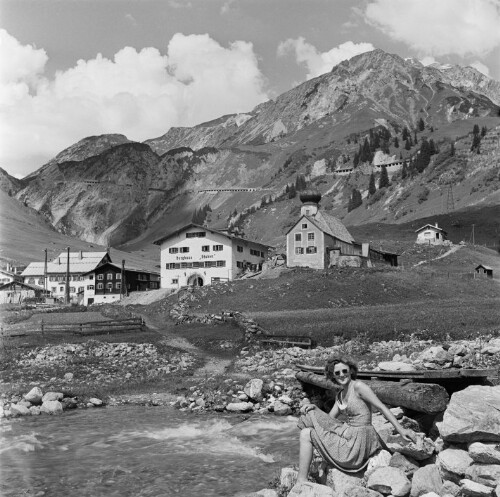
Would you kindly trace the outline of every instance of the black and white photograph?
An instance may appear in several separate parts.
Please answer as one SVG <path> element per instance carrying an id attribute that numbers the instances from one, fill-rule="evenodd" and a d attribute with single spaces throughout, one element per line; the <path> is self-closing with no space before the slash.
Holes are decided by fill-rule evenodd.
<path id="1" fill-rule="evenodd" d="M 500 497 L 500 0 L 0 0 L 0 497 Z"/>

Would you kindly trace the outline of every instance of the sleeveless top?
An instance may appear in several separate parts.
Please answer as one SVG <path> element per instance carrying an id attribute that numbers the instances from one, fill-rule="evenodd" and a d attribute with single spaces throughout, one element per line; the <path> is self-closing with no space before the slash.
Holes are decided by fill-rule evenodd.
<path id="1" fill-rule="evenodd" d="M 336 399 L 337 404 L 341 412 L 346 418 L 346 422 L 351 426 L 355 427 L 371 425 L 372 417 L 371 407 L 362 399 L 359 396 L 355 391 L 353 387 L 344 403 L 341 399 L 341 391 L 338 392 Z"/>

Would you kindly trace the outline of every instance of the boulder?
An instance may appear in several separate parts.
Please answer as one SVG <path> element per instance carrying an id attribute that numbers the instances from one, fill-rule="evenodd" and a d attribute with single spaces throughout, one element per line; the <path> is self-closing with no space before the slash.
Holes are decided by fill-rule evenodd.
<path id="1" fill-rule="evenodd" d="M 244 389 L 244 393 L 251 399 L 258 401 L 262 400 L 262 395 L 263 381 L 260 379 L 252 379 L 245 385 Z"/>
<path id="2" fill-rule="evenodd" d="M 426 363 L 426 362 L 430 363 L 443 364 L 447 362 L 452 360 L 453 356 L 446 351 L 443 347 L 439 346 L 434 346 L 425 350 L 420 354 L 419 358 L 422 362 Z"/>
<path id="3" fill-rule="evenodd" d="M 336 497 L 332 489 L 326 486 L 315 483 L 309 482 L 304 483 L 295 485 L 288 494 L 288 497 Z"/>
<path id="4" fill-rule="evenodd" d="M 486 444 L 479 442 L 475 442 L 469 445 L 468 450 L 469 455 L 474 461 L 478 463 L 489 464 L 500 464 L 500 447 L 496 444 Z"/>
<path id="5" fill-rule="evenodd" d="M 38 387 L 33 387 L 24 397 L 26 401 L 30 402 L 31 404 L 38 405 L 42 403 L 43 394 L 41 389 Z"/>
<path id="6" fill-rule="evenodd" d="M 57 392 L 48 392 L 44 394 L 42 398 L 42 403 L 46 402 L 47 401 L 57 401 L 62 400 L 64 396 L 63 393 Z"/>
<path id="7" fill-rule="evenodd" d="M 65 397 L 67 398 L 63 398 L 63 399 L 61 402 L 63 406 L 63 409 L 72 409 L 77 408 L 78 403 L 77 402 L 75 398 Z"/>
<path id="8" fill-rule="evenodd" d="M 274 414 L 279 416 L 283 416 L 288 415 L 292 413 L 292 410 L 290 406 L 279 401 L 275 401 L 274 404 Z"/>
<path id="9" fill-rule="evenodd" d="M 391 458 L 391 454 L 385 450 L 380 450 L 377 454 L 373 456 L 369 459 L 368 464 L 366 468 L 366 474 L 371 474 L 371 472 L 377 468 L 381 467 L 385 467 L 390 465 Z"/>
<path id="10" fill-rule="evenodd" d="M 382 497 L 382 494 L 374 490 L 367 488 L 357 486 L 350 484 L 345 487 L 342 495 L 335 493 L 336 497 Z"/>
<path id="11" fill-rule="evenodd" d="M 431 439 L 427 438 L 419 438 L 416 443 L 407 440 L 398 434 L 399 435 L 390 436 L 386 441 L 386 445 L 391 452 L 397 452 L 410 457 L 418 461 L 421 461 L 430 458 L 434 452 L 434 445 Z"/>
<path id="12" fill-rule="evenodd" d="M 395 497 L 402 497 L 410 493 L 411 487 L 410 482 L 403 471 L 398 468 L 388 467 L 383 467 L 375 470 L 368 478 L 367 487 L 377 491 L 384 495 L 391 495 Z"/>
<path id="13" fill-rule="evenodd" d="M 253 404 L 250 402 L 237 402 L 235 403 L 230 403 L 226 406 L 226 410 L 232 412 L 247 412 L 253 409 Z"/>
<path id="14" fill-rule="evenodd" d="M 40 409 L 42 413 L 50 414 L 53 415 L 62 414 L 63 410 L 62 403 L 57 400 L 47 400 L 42 403 L 42 405 Z"/>
<path id="15" fill-rule="evenodd" d="M 31 406 L 29 410 L 30 410 L 30 414 L 34 416 L 42 414 L 41 413 L 41 408 L 38 406 Z"/>
<path id="16" fill-rule="evenodd" d="M 466 469 L 465 475 L 466 479 L 469 479 L 477 483 L 491 487 L 495 487 L 500 481 L 500 465 L 486 464 L 473 464 Z"/>
<path id="17" fill-rule="evenodd" d="M 489 497 L 492 495 L 492 491 L 491 487 L 486 486 L 467 479 L 463 479 L 460 483 L 460 495 L 466 497 Z"/>
<path id="18" fill-rule="evenodd" d="M 444 495 L 448 495 L 457 496 L 460 492 L 460 486 L 448 480 L 443 481 L 443 485 L 442 494 Z"/>
<path id="19" fill-rule="evenodd" d="M 479 441 L 486 442 L 500 442 L 500 386 L 488 386 L 472 385 L 463 390 L 454 393 L 445 412 L 441 423 L 436 423 L 442 438 L 447 442 L 467 443 Z"/>
<path id="20" fill-rule="evenodd" d="M 464 476 L 467 469 L 473 462 L 467 451 L 454 448 L 449 448 L 440 452 L 437 457 L 437 464 L 439 465 L 442 474 L 445 479 L 458 483 Z"/>
<path id="21" fill-rule="evenodd" d="M 275 490 L 271 489 L 263 489 L 257 492 L 253 492 L 249 494 L 245 494 L 245 495 L 240 497 L 279 497 L 278 494 Z"/>
<path id="22" fill-rule="evenodd" d="M 16 404 L 12 404 L 10 408 L 13 417 L 26 415 L 30 415 L 31 413 L 29 409 L 25 406 L 18 403 Z"/>
<path id="23" fill-rule="evenodd" d="M 331 468 L 328 472 L 326 481 L 326 485 L 334 491 L 336 497 L 341 497 L 344 493 L 348 487 L 364 487 L 363 475 L 362 471 L 355 473 L 346 473 L 341 471 L 336 468 Z"/>
<path id="24" fill-rule="evenodd" d="M 443 481 L 440 474 L 439 469 L 437 465 L 431 464 L 416 470 L 413 476 L 411 487 L 411 497 L 420 497 L 428 493 L 434 492 L 435 494 L 441 495 L 443 485 Z"/>
<path id="25" fill-rule="evenodd" d="M 281 469 L 280 480 L 280 485 L 285 491 L 289 491 L 295 484 L 297 479 L 298 473 L 295 469 L 287 467 Z"/>
<path id="26" fill-rule="evenodd" d="M 378 367 L 383 371 L 415 371 L 416 367 L 412 364 L 404 362 L 388 361 L 378 363 Z"/>
<path id="27" fill-rule="evenodd" d="M 400 453 L 396 452 L 392 456 L 389 463 L 389 466 L 398 468 L 404 471 L 404 472 L 410 479 L 412 476 L 419 467 L 418 463 L 413 459 Z"/>
<path id="28" fill-rule="evenodd" d="M 103 401 L 97 398 L 90 398 L 89 401 L 93 406 L 99 407 L 103 405 Z"/>

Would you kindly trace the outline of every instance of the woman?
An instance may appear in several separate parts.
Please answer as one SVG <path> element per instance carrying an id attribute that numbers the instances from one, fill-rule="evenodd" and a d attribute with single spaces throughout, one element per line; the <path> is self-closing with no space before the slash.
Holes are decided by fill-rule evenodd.
<path id="1" fill-rule="evenodd" d="M 378 398 L 368 385 L 356 379 L 358 370 L 357 365 L 347 358 L 339 357 L 332 357 L 327 362 L 325 368 L 326 378 L 336 383 L 342 388 L 337 395 L 335 403 L 329 414 L 322 411 L 312 404 L 307 405 L 302 408 L 303 415 L 299 420 L 298 426 L 301 430 L 300 439 L 299 471 L 297 480 L 298 484 L 306 482 L 310 465 L 313 455 L 313 447 L 317 449 L 325 461 L 337 467 L 343 471 L 352 472 L 358 471 L 365 466 L 369 458 L 382 448 L 379 437 L 372 424 L 372 409 L 380 411 L 402 436 L 412 441 L 416 441 L 416 436 L 414 432 L 402 427 L 391 412 Z M 336 419 L 342 414 L 346 419 L 346 423 Z"/>

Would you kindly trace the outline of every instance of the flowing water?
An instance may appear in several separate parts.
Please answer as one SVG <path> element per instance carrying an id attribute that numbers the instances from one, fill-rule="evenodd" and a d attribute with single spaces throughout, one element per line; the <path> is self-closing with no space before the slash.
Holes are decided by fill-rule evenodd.
<path id="1" fill-rule="evenodd" d="M 280 467 L 298 463 L 298 432 L 295 418 L 254 415 L 245 420 L 243 416 L 218 416 L 211 414 L 196 415 L 180 412 L 170 407 L 156 407 L 129 406 L 116 408 L 78 410 L 59 416 L 39 416 L 0 421 L 0 493 L 1 497 L 36 496 L 56 497 L 70 495 L 95 497 L 128 496 L 234 496 L 257 491 L 268 486 L 269 482 L 279 474 Z"/>

